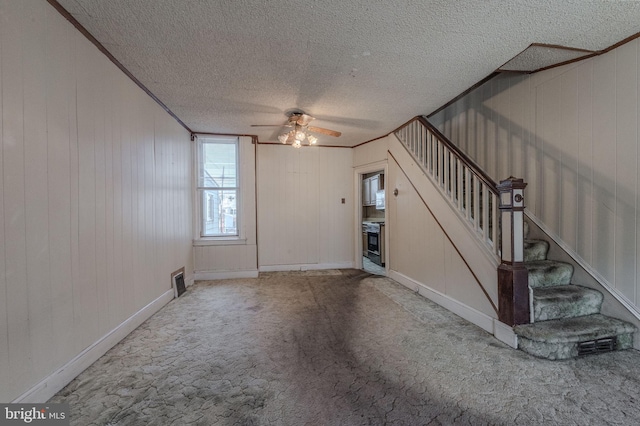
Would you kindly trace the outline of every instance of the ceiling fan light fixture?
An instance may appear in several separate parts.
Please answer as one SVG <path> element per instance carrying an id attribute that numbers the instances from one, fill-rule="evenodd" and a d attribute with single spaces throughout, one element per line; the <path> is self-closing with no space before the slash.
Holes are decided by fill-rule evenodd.
<path id="1" fill-rule="evenodd" d="M 296 112 L 289 114 L 289 118 L 286 124 L 282 125 L 252 125 L 252 127 L 289 127 L 291 130 L 281 134 L 276 138 L 283 144 L 287 144 L 291 143 L 295 148 L 300 148 L 305 140 L 307 146 L 316 145 L 318 142 L 318 138 L 308 132 L 316 132 L 335 137 L 339 137 L 342 133 L 337 131 L 308 125 L 315 118 L 302 112 Z"/>
<path id="2" fill-rule="evenodd" d="M 296 125 L 294 129 L 282 134 L 278 136 L 278 140 L 283 144 L 291 143 L 294 148 L 300 148 L 305 140 L 305 138 L 310 146 L 317 143 L 318 139 L 314 136 L 307 133 L 305 127 L 300 125 Z"/>

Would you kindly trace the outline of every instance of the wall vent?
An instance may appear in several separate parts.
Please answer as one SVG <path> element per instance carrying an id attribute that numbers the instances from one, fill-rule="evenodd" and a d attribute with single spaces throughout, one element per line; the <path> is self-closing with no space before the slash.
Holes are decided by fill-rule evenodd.
<path id="1" fill-rule="evenodd" d="M 617 345 L 617 337 L 613 336 L 596 340 L 587 341 L 578 343 L 578 356 L 582 356 L 587 355 L 610 352 L 615 350 Z"/>
<path id="2" fill-rule="evenodd" d="M 186 287 L 184 277 L 184 268 L 181 269 L 171 274 L 172 282 L 172 286 L 174 290 L 174 296 L 175 298 L 179 297 L 186 292 Z"/>

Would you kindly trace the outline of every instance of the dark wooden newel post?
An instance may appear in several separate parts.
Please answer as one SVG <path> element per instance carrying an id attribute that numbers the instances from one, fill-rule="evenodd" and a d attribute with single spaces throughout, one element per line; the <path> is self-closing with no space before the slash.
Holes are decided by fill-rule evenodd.
<path id="1" fill-rule="evenodd" d="M 528 272 L 524 264 L 524 190 L 527 185 L 522 179 L 511 177 L 500 182 L 497 187 L 499 191 L 502 230 L 501 237 L 501 251 L 502 261 L 498 269 L 499 315 L 499 321 L 511 326 L 530 323 L 530 313 L 528 279 Z"/>

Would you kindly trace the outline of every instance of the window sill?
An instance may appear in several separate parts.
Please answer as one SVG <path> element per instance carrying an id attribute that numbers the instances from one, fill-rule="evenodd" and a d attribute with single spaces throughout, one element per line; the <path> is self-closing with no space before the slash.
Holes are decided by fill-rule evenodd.
<path id="1" fill-rule="evenodd" d="M 213 246 L 236 245 L 246 245 L 246 238 L 234 237 L 216 237 L 206 238 L 207 237 L 193 240 L 193 246 Z"/>

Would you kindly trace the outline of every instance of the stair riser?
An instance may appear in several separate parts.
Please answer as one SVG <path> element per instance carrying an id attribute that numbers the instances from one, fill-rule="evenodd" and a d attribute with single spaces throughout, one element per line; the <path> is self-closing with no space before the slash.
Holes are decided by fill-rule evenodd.
<path id="1" fill-rule="evenodd" d="M 574 303 L 568 303 L 564 304 L 558 303 L 551 305 L 545 305 L 537 304 L 534 299 L 534 321 L 543 321 L 589 315 L 599 313 L 601 308 L 601 303 L 586 302 L 578 304 Z"/>
<path id="2" fill-rule="evenodd" d="M 567 286 L 558 286 L 538 288 L 533 290 L 534 322 L 558 319 L 586 316 L 600 313 L 603 300 L 603 294 L 595 290 L 579 286 L 571 285 Z"/>
<path id="3" fill-rule="evenodd" d="M 578 342 L 558 343 L 550 343 L 533 341 L 520 336 L 518 339 L 518 348 L 534 356 L 551 360 L 561 360 L 574 358 L 578 356 Z M 623 350 L 632 348 L 633 344 L 633 334 L 622 334 L 617 336 L 617 341 L 616 350 Z"/>
<path id="4" fill-rule="evenodd" d="M 560 262 L 554 262 L 554 263 L 540 267 L 531 267 L 526 264 L 524 265 L 528 267 L 528 285 L 533 288 L 554 286 L 563 285 L 567 285 L 571 283 L 573 273 L 573 269 L 572 265 Z M 535 264 L 534 262 L 529 265 Z"/>
<path id="5" fill-rule="evenodd" d="M 527 262 L 539 260 L 546 260 L 549 248 L 549 244 L 545 241 L 539 240 L 529 240 L 525 241 L 524 248 L 524 261 Z"/>

